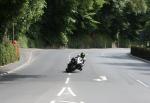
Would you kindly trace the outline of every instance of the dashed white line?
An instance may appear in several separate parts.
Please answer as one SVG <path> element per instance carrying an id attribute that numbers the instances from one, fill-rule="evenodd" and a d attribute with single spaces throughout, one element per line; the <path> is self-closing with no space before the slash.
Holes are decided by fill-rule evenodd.
<path id="1" fill-rule="evenodd" d="M 76 96 L 76 94 L 72 91 L 70 87 L 67 88 L 68 90 L 72 95 L 72 96 Z"/>
<path id="2" fill-rule="evenodd" d="M 57 96 L 61 96 L 64 91 L 65 91 L 66 87 L 63 87 L 61 91 L 57 94 Z"/>
<path id="3" fill-rule="evenodd" d="M 70 79 L 71 78 L 67 78 L 65 82 L 65 84 L 68 84 Z"/>
<path id="4" fill-rule="evenodd" d="M 135 80 L 144 86 L 148 88 L 149 86 L 143 82 L 139 80 Z"/>

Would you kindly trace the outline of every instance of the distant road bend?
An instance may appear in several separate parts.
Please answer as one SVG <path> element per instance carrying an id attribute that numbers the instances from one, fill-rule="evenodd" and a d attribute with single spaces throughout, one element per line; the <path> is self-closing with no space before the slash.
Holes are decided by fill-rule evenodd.
<path id="1" fill-rule="evenodd" d="M 32 56 L 31 63 L 19 70 L 2 77 L 0 77 L 0 103 L 150 103 L 150 64 L 136 59 L 129 55 L 130 51 L 129 49 L 69 49 L 62 49 L 58 50 L 54 49 L 48 49 L 46 50 L 42 49 L 34 51 Z M 78 71 L 74 73 L 65 73 L 64 71 L 68 62 L 71 57 L 76 55 L 82 51 L 86 53 L 86 62 L 82 72 Z"/>

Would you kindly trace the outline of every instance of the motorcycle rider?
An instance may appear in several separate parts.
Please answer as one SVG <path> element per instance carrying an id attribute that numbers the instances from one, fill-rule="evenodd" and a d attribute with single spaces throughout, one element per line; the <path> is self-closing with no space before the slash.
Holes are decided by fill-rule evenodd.
<path id="1" fill-rule="evenodd" d="M 80 71 L 81 71 L 85 61 L 85 54 L 83 52 L 75 58 L 77 58 L 77 66 Z"/>

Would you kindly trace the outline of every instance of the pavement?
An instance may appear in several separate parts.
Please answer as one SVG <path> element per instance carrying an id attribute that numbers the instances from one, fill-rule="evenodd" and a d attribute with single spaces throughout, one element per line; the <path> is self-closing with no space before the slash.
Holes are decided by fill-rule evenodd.
<path id="1" fill-rule="evenodd" d="M 0 66 L 0 76 L 6 75 L 6 74 L 14 72 L 20 69 L 24 66 L 28 64 L 29 63 L 31 58 L 32 58 L 32 52 L 36 50 L 39 50 L 37 49 L 26 49 L 20 48 L 20 60 L 13 63 L 8 64 L 3 66 Z"/>
<path id="2" fill-rule="evenodd" d="M 149 99 L 150 93 L 150 63 L 145 62 L 135 58 L 129 55 L 130 51 L 129 49 L 125 49 L 119 48 L 121 49 L 37 49 L 27 49 L 22 51 L 27 52 L 28 56 L 24 56 L 27 58 L 23 64 L 15 67 L 13 65 L 8 67 L 12 71 L 7 74 L 3 76 L 1 76 L 0 81 L 0 103 L 150 103 L 150 97 Z M 83 66 L 83 71 L 77 71 L 73 73 L 65 73 L 65 69 L 70 58 L 76 55 L 81 52 L 86 52 L 86 62 L 84 68 Z"/>

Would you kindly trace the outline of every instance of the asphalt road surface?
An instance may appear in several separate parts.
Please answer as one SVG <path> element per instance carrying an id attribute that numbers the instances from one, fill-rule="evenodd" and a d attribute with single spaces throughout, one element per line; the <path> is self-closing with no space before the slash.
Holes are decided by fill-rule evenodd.
<path id="1" fill-rule="evenodd" d="M 28 65 L 24 65 L 21 69 L 0 78 L 0 103 L 150 103 L 150 63 L 143 62 L 134 58 L 129 55 L 130 50 L 128 49 L 82 49 L 84 50 L 78 49 L 79 50 L 73 49 L 66 49 L 54 50 L 56 49 L 51 50 L 51 49 L 44 50 L 40 49 L 42 50 L 37 50 L 33 52 L 32 57 Z M 65 73 L 64 71 L 70 58 L 76 55 L 82 51 L 86 53 L 86 62 L 82 72 L 78 71 L 72 73 Z"/>

